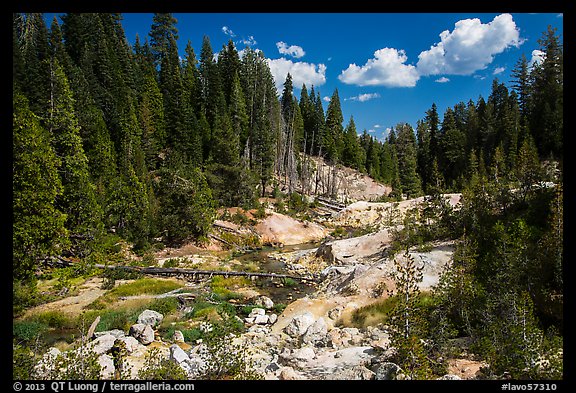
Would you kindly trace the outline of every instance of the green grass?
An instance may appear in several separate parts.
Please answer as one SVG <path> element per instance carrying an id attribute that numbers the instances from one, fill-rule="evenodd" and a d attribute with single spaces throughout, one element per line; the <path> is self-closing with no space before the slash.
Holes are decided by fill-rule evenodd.
<path id="1" fill-rule="evenodd" d="M 183 286 L 176 282 L 168 280 L 162 280 L 150 278 L 142 278 L 130 283 L 123 284 L 109 291 L 105 296 L 107 300 L 112 301 L 122 297 L 141 295 L 145 294 L 154 295 L 165 293 L 181 287 Z"/>
<path id="2" fill-rule="evenodd" d="M 382 323 L 386 323 L 392 310 L 395 308 L 399 300 L 397 296 L 393 296 L 383 300 L 364 306 L 354 311 L 351 320 L 351 324 L 355 327 L 360 327 L 373 326 Z M 433 305 L 434 300 L 428 292 L 422 292 L 417 303 L 419 307 L 425 308 Z"/>

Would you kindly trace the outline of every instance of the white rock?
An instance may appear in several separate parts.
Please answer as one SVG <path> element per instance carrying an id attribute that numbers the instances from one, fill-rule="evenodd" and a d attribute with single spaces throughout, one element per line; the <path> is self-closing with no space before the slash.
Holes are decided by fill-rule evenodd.
<path id="1" fill-rule="evenodd" d="M 371 380 L 375 378 L 375 373 L 367 368 L 361 365 L 357 365 L 350 368 L 345 368 L 331 374 L 326 377 L 326 379 L 335 380 Z"/>
<path id="2" fill-rule="evenodd" d="M 128 336 L 124 337 L 118 338 L 119 341 L 123 341 L 125 344 L 126 349 L 128 354 L 132 354 L 140 349 L 145 348 L 142 344 L 139 343 L 137 339 L 131 336 Z"/>
<path id="3" fill-rule="evenodd" d="M 439 378 L 436 379 L 440 380 L 461 380 L 462 378 L 457 375 L 451 374 L 447 374 Z"/>
<path id="4" fill-rule="evenodd" d="M 169 349 L 170 349 L 170 360 L 171 360 L 179 364 L 185 362 L 189 362 L 190 360 L 189 356 L 185 353 L 185 351 L 176 344 L 172 344 Z"/>
<path id="5" fill-rule="evenodd" d="M 267 324 L 269 321 L 269 317 L 266 315 L 256 315 L 254 318 L 254 323 L 257 324 L 262 324 L 260 325 Z"/>
<path id="6" fill-rule="evenodd" d="M 304 312 L 306 313 L 295 316 L 290 322 L 284 329 L 287 334 L 292 337 L 297 338 L 301 336 L 305 333 L 309 326 L 313 324 L 315 321 L 313 314 L 309 312 Z"/>
<path id="7" fill-rule="evenodd" d="M 90 347 L 92 351 L 99 355 L 105 354 L 107 352 L 113 347 L 116 339 L 117 338 L 110 334 L 106 334 L 97 338 L 90 343 Z"/>
<path id="8" fill-rule="evenodd" d="M 153 327 L 155 327 L 161 323 L 164 317 L 163 315 L 153 310 L 149 310 L 147 309 L 142 312 L 139 316 L 137 322 L 139 324 L 144 324 L 149 325 Z"/>
<path id="9" fill-rule="evenodd" d="M 304 377 L 297 372 L 291 367 L 283 367 L 280 369 L 279 376 L 279 380 L 300 380 L 305 379 Z"/>
<path id="10" fill-rule="evenodd" d="M 278 317 L 276 314 L 270 314 L 268 317 L 268 322 L 269 324 L 273 324 L 277 321 Z"/>
<path id="11" fill-rule="evenodd" d="M 180 330 L 176 330 L 174 331 L 173 340 L 176 342 L 185 342 L 183 334 Z"/>
<path id="12" fill-rule="evenodd" d="M 112 379 L 114 376 L 115 372 L 115 368 L 113 358 L 112 356 L 105 354 L 103 354 L 98 357 L 98 362 L 101 367 L 100 376 L 101 379 Z"/>
<path id="13" fill-rule="evenodd" d="M 245 322 L 249 324 L 253 324 L 255 320 L 255 317 L 246 317 L 245 319 L 244 317 L 244 322 Z"/>
<path id="14" fill-rule="evenodd" d="M 265 315 L 265 311 L 263 308 L 259 308 L 257 307 L 252 309 L 249 315 L 249 317 L 254 317 L 258 315 L 262 315 L 261 316 Z"/>
<path id="15" fill-rule="evenodd" d="M 314 349 L 312 347 L 306 346 L 295 350 L 291 355 L 292 358 L 298 361 L 306 361 L 314 359 L 315 355 Z"/>
<path id="16" fill-rule="evenodd" d="M 136 338 L 141 344 L 148 345 L 154 341 L 154 331 L 149 324 L 136 324 L 131 326 L 129 333 L 132 337 Z"/>
<path id="17" fill-rule="evenodd" d="M 328 327 L 323 317 L 318 318 L 312 325 L 309 326 L 305 333 L 302 337 L 302 342 L 306 344 L 315 344 L 325 340 L 328 331 Z"/>
<path id="18" fill-rule="evenodd" d="M 125 337 L 126 335 L 124 331 L 119 329 L 114 329 L 112 330 L 100 332 L 95 332 L 94 335 L 96 338 L 109 334 L 117 338 Z"/>
<path id="19" fill-rule="evenodd" d="M 265 308 L 265 309 L 269 309 L 275 306 L 273 302 L 269 297 L 262 295 L 260 296 L 258 296 L 255 301 L 254 304 Z"/>

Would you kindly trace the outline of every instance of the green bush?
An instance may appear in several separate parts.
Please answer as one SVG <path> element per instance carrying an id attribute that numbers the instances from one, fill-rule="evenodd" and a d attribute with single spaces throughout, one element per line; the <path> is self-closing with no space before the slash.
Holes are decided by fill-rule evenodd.
<path id="1" fill-rule="evenodd" d="M 34 355 L 34 351 L 29 348 L 25 346 L 17 345 L 13 345 L 13 356 L 12 371 L 14 380 L 27 380 L 34 379 L 33 371 L 35 363 Z"/>
<path id="2" fill-rule="evenodd" d="M 156 311 L 160 313 L 165 316 L 177 311 L 178 307 L 178 300 L 174 297 L 168 297 L 156 299 L 150 303 L 147 307 L 148 309 Z"/>
<path id="3" fill-rule="evenodd" d="M 17 321 L 13 322 L 13 338 L 25 341 L 30 341 L 41 335 L 43 333 L 49 328 L 47 324 L 37 321 L 31 321 L 28 320 L 24 321 Z"/>
<path id="4" fill-rule="evenodd" d="M 61 329 L 64 328 L 70 328 L 74 327 L 74 320 L 65 314 L 60 311 L 56 310 L 52 310 L 33 315 L 28 319 L 48 326 L 51 328 Z"/>
<path id="5" fill-rule="evenodd" d="M 138 378 L 145 380 L 186 380 L 187 376 L 183 369 L 179 365 L 167 358 L 161 356 L 158 348 L 154 348 L 147 354 L 144 365 L 138 372 Z"/>

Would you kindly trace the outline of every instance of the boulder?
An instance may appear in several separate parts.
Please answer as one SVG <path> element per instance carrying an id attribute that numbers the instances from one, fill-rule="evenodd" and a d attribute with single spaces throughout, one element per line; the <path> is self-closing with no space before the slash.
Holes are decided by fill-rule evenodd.
<path id="1" fill-rule="evenodd" d="M 376 368 L 375 373 L 375 380 L 393 380 L 397 379 L 397 375 L 401 373 L 401 368 L 397 364 L 389 362 L 379 364 Z"/>
<path id="2" fill-rule="evenodd" d="M 115 371 L 114 361 L 111 355 L 103 354 L 98 357 L 98 363 L 101 367 L 100 376 L 101 379 L 110 379 L 114 378 L 116 369 Z"/>
<path id="3" fill-rule="evenodd" d="M 373 380 L 375 377 L 375 373 L 362 365 L 359 365 L 348 368 L 341 369 L 337 371 L 326 377 L 326 379 L 337 380 Z"/>
<path id="4" fill-rule="evenodd" d="M 302 342 L 305 344 L 309 344 L 326 343 L 326 336 L 328 332 L 328 327 L 323 317 L 318 318 L 312 325 L 309 326 L 305 333 L 302 337 Z"/>
<path id="5" fill-rule="evenodd" d="M 117 338 L 125 337 L 126 335 L 124 331 L 119 329 L 115 329 L 106 331 L 99 332 L 95 332 L 94 335 L 95 338 L 98 338 L 105 335 L 111 335 Z"/>
<path id="6" fill-rule="evenodd" d="M 193 370 L 190 364 L 190 358 L 177 344 L 173 344 L 169 347 L 170 351 L 169 359 L 173 362 L 177 364 L 185 371 L 187 375 L 191 374 Z"/>
<path id="7" fill-rule="evenodd" d="M 276 314 L 270 314 L 268 317 L 268 322 L 269 324 L 273 324 L 277 321 L 278 317 Z"/>
<path id="8" fill-rule="evenodd" d="M 314 315 L 309 312 L 304 312 L 306 313 L 295 316 L 290 322 L 284 329 L 285 333 L 294 338 L 297 338 L 305 334 L 307 329 L 315 322 Z"/>
<path id="9" fill-rule="evenodd" d="M 139 324 L 143 324 L 148 325 L 152 327 L 155 327 L 159 325 L 162 321 L 164 317 L 163 315 L 153 310 L 149 310 L 147 309 L 142 312 L 139 316 L 137 320 L 138 325 Z"/>
<path id="10" fill-rule="evenodd" d="M 275 306 L 274 305 L 273 301 L 268 297 L 263 295 L 260 295 L 255 299 L 254 304 L 262 307 L 266 309 L 270 309 Z"/>
<path id="11" fill-rule="evenodd" d="M 129 355 L 137 351 L 142 348 L 146 348 L 139 343 L 137 339 L 131 336 L 127 336 L 119 338 L 116 340 L 124 342 L 126 350 Z"/>
<path id="12" fill-rule="evenodd" d="M 148 345 L 154 341 L 154 331 L 150 325 L 137 323 L 137 324 L 131 326 L 130 329 L 129 334 L 140 342 L 144 345 Z"/>
<path id="13" fill-rule="evenodd" d="M 175 330 L 174 333 L 173 338 L 174 342 L 185 342 L 183 334 L 180 330 Z"/>
<path id="14" fill-rule="evenodd" d="M 304 377 L 297 372 L 291 367 L 282 367 L 280 370 L 279 376 L 279 380 L 301 380 L 305 379 Z"/>
<path id="15" fill-rule="evenodd" d="M 315 352 L 313 348 L 309 346 L 307 346 L 294 350 L 291 354 L 291 359 L 298 361 L 303 361 L 305 362 L 314 359 L 315 355 Z"/>
<path id="16" fill-rule="evenodd" d="M 113 346 L 117 338 L 110 334 L 106 334 L 97 338 L 90 343 L 90 347 L 93 352 L 99 355 L 106 354 Z"/>
<path id="17" fill-rule="evenodd" d="M 257 324 L 261 324 L 261 325 L 269 323 L 269 317 L 266 315 L 256 315 L 254 318 L 254 323 Z"/>
<path id="18" fill-rule="evenodd" d="M 248 317 L 250 318 L 255 317 L 258 315 L 263 316 L 265 315 L 265 309 L 256 307 L 252 309 Z"/>

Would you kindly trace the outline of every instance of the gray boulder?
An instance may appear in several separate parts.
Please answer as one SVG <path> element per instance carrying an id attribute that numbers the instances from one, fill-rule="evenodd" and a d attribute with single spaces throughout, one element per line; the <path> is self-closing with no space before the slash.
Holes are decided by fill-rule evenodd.
<path id="1" fill-rule="evenodd" d="M 323 317 L 318 318 L 312 325 L 309 326 L 305 333 L 302 337 L 302 342 L 305 344 L 309 344 L 326 343 L 326 336 L 328 332 L 328 327 Z"/>
<path id="2" fill-rule="evenodd" d="M 136 339 L 143 345 L 148 345 L 154 341 L 154 332 L 150 325 L 138 323 L 139 324 L 132 325 L 130 329 L 129 334 Z"/>
<path id="3" fill-rule="evenodd" d="M 119 338 L 116 340 L 124 342 L 126 350 L 129 355 L 137 351 L 142 348 L 146 348 L 139 343 L 137 339 L 131 336 L 127 336 Z"/>
<path id="4" fill-rule="evenodd" d="M 393 380 L 397 379 L 397 375 L 402 371 L 400 367 L 394 363 L 388 362 L 379 364 L 376 368 L 375 375 L 375 380 Z"/>
<path id="5" fill-rule="evenodd" d="M 313 314 L 309 312 L 304 312 L 306 313 L 295 316 L 290 322 L 284 329 L 285 333 L 294 338 L 297 338 L 305 334 L 307 330 L 315 321 Z"/>
<path id="6" fill-rule="evenodd" d="M 93 352 L 99 355 L 106 354 L 113 346 L 117 338 L 110 334 L 106 334 L 97 338 L 90 343 L 90 347 Z"/>
<path id="7" fill-rule="evenodd" d="M 164 317 L 163 315 L 153 310 L 149 310 L 147 309 L 142 312 L 139 316 L 137 322 L 139 324 L 143 324 L 148 325 L 152 327 L 155 327 L 159 325 L 162 321 Z"/>
<path id="8" fill-rule="evenodd" d="M 124 331 L 119 329 L 114 329 L 112 330 L 99 332 L 95 332 L 94 335 L 97 339 L 98 338 L 105 335 L 111 335 L 117 338 L 125 337 L 126 335 Z"/>
<path id="9" fill-rule="evenodd" d="M 255 305 L 260 306 L 266 309 L 270 309 L 275 306 L 274 305 L 273 301 L 268 297 L 263 295 L 261 295 L 257 297 L 254 302 Z"/>
<path id="10" fill-rule="evenodd" d="M 176 342 L 185 342 L 183 334 L 180 330 L 176 330 L 174 331 L 173 340 Z"/>
<path id="11" fill-rule="evenodd" d="M 98 363 L 101 367 L 100 376 L 101 379 L 113 379 L 115 374 L 115 369 L 114 362 L 112 356 L 105 354 L 101 354 L 98 359 Z"/>
<path id="12" fill-rule="evenodd" d="M 348 368 L 341 369 L 337 371 L 326 377 L 326 379 L 337 380 L 371 380 L 375 379 L 375 373 L 362 365 L 359 365 Z"/>
<path id="13" fill-rule="evenodd" d="M 265 309 L 256 307 L 252 309 L 248 317 L 250 318 L 258 316 L 258 315 L 263 316 L 265 315 Z"/>

